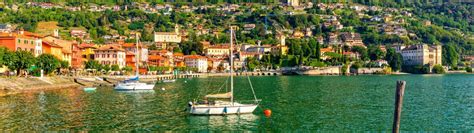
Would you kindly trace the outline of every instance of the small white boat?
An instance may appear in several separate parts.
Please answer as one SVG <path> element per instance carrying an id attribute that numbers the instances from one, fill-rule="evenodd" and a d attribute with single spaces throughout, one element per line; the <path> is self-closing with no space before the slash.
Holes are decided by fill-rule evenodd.
<path id="1" fill-rule="evenodd" d="M 248 114 L 253 112 L 257 107 L 260 101 L 257 98 L 253 89 L 252 83 L 248 77 L 249 84 L 250 82 L 250 87 L 254 96 L 254 103 L 250 104 L 242 104 L 238 102 L 234 101 L 234 97 L 233 94 L 234 90 L 233 71 L 234 66 L 233 59 L 233 38 L 234 34 L 233 33 L 234 27 L 231 27 L 230 34 L 230 55 L 229 59 L 231 64 L 229 76 L 230 76 L 230 92 L 218 94 L 209 94 L 204 97 L 204 102 L 195 102 L 197 101 L 189 102 L 188 105 L 189 113 L 195 115 L 215 115 L 238 114 Z M 219 99 L 214 101 L 209 102 L 208 99 Z M 220 99 L 226 99 L 224 100 L 218 100 Z"/>
<path id="2" fill-rule="evenodd" d="M 138 62 L 135 63 L 136 69 L 136 77 L 132 78 L 116 84 L 114 88 L 115 90 L 122 91 L 127 91 L 144 90 L 153 90 L 155 84 L 152 84 L 142 83 L 138 81 L 139 79 L 139 67 Z M 136 57 L 137 62 L 139 59 L 139 52 L 137 52 Z M 139 43 L 138 40 L 140 39 L 137 39 L 136 48 L 137 50 L 138 48 Z M 137 34 L 135 38 L 139 38 Z"/>
<path id="3" fill-rule="evenodd" d="M 153 84 L 142 83 L 137 81 L 138 82 L 129 82 L 119 83 L 116 85 L 114 89 L 117 90 L 153 90 L 153 89 L 155 85 Z"/>
<path id="4" fill-rule="evenodd" d="M 161 82 L 165 83 L 169 83 L 176 82 L 176 79 L 166 79 L 168 80 L 164 80 Z"/>
<path id="5" fill-rule="evenodd" d="M 242 104 L 235 102 L 233 103 L 225 101 L 216 101 L 213 103 L 200 103 L 196 104 L 192 103 L 189 103 L 190 109 L 190 114 L 199 115 L 214 115 L 233 114 L 247 114 L 251 113 L 256 109 L 258 105 L 256 104 Z"/>

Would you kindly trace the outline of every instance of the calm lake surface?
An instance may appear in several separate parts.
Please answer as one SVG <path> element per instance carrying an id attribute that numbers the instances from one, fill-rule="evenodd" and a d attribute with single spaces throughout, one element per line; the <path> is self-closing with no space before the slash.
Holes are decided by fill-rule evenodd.
<path id="1" fill-rule="evenodd" d="M 193 99 L 200 99 L 204 94 L 219 91 L 225 91 L 225 87 L 218 89 L 223 85 L 227 78 L 223 77 L 186 79 L 181 79 L 174 83 L 158 83 L 154 92 L 118 92 L 109 87 L 98 88 L 96 92 L 84 92 L 81 88 L 43 91 L 38 91 L 0 97 L 0 130 L 136 130 L 140 131 L 190 130 L 208 131 L 213 130 L 269 130 L 273 131 L 292 130 L 302 131 L 307 130 L 332 131 L 390 131 L 393 115 L 395 88 L 397 80 L 406 80 L 407 84 L 401 120 L 401 130 L 406 131 L 474 131 L 474 75 L 403 75 L 381 76 L 286 76 L 250 77 L 254 86 L 257 97 L 263 100 L 253 114 L 246 115 L 212 116 L 190 116 L 185 111 L 188 102 Z M 253 96 L 246 77 L 236 77 L 235 100 L 252 100 Z M 267 108 L 271 109 L 273 113 L 270 118 L 265 117 L 262 112 Z"/>

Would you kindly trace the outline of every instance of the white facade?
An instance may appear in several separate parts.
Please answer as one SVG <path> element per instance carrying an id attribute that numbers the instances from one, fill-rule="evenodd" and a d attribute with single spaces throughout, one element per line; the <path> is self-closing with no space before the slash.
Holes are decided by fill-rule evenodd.
<path id="1" fill-rule="evenodd" d="M 184 62 L 185 60 L 186 67 L 195 68 L 197 68 L 197 71 L 200 72 L 207 72 L 208 65 L 207 58 L 200 56 L 196 55 L 193 55 L 185 57 Z"/>
<path id="2" fill-rule="evenodd" d="M 440 45 L 434 46 L 429 46 L 425 44 L 421 44 L 423 45 L 415 45 L 409 46 L 405 48 L 401 46 L 399 46 L 395 48 L 397 52 L 401 53 L 403 57 L 404 64 L 409 65 L 422 65 L 429 64 L 430 66 L 437 65 L 441 65 L 442 63 L 442 49 Z"/>
<path id="3" fill-rule="evenodd" d="M 181 39 L 181 35 L 179 33 L 179 29 L 177 24 L 175 27 L 175 31 L 173 32 L 155 32 L 154 35 L 154 41 L 158 43 L 180 43 L 182 38 Z"/>
<path id="4" fill-rule="evenodd" d="M 99 49 L 95 51 L 95 55 L 94 56 L 96 61 L 103 65 L 113 65 L 115 64 L 119 66 L 119 68 L 122 68 L 126 66 L 126 64 L 125 57 L 126 59 L 125 50 L 115 49 L 111 47 L 111 49 L 103 50 L 104 49 Z M 106 45 L 105 47 L 107 47 Z"/>
<path id="5" fill-rule="evenodd" d="M 34 54 L 36 57 L 42 54 L 42 39 L 35 39 L 34 42 L 35 46 L 35 50 Z"/>

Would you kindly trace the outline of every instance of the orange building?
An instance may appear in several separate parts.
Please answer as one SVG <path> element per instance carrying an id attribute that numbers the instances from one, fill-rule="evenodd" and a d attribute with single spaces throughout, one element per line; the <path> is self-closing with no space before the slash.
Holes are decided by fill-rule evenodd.
<path id="1" fill-rule="evenodd" d="M 42 41 L 41 37 L 32 33 L 24 31 L 20 31 L 16 33 L 0 33 L 0 46 L 6 47 L 7 48 L 11 51 L 23 50 L 28 51 L 35 55 L 35 56 L 39 56 L 42 52 Z"/>
<path id="2" fill-rule="evenodd" d="M 56 44 L 56 43 L 45 41 L 42 42 L 42 47 L 43 53 L 51 54 L 55 56 L 56 58 L 61 59 L 62 59 L 62 47 Z"/>
<path id="3" fill-rule="evenodd" d="M 184 67 L 186 66 L 184 60 L 184 54 L 182 53 L 173 53 L 173 65 L 176 67 Z"/>
<path id="4" fill-rule="evenodd" d="M 155 66 L 166 67 L 170 66 L 170 60 L 167 58 L 162 56 L 156 55 L 150 55 L 148 59 L 148 64 L 151 66 Z"/>
<path id="5" fill-rule="evenodd" d="M 127 51 L 126 54 L 125 63 L 126 61 L 126 66 L 134 68 L 132 69 L 135 70 L 136 68 L 135 69 L 136 65 L 135 67 L 136 63 L 136 59 L 135 54 L 129 51 Z"/>
<path id="6" fill-rule="evenodd" d="M 72 56 L 71 67 L 74 69 L 80 69 L 84 67 L 84 65 L 82 57 L 82 52 L 81 48 L 82 49 L 79 44 L 73 44 L 72 47 Z"/>

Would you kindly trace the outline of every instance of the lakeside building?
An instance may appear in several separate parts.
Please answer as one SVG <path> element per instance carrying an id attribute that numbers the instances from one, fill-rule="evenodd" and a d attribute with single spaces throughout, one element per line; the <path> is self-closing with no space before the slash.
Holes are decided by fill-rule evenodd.
<path id="1" fill-rule="evenodd" d="M 182 53 L 173 53 L 173 59 L 172 57 L 173 61 L 173 66 L 176 67 L 184 67 L 186 66 L 184 60 L 184 54 Z"/>
<path id="2" fill-rule="evenodd" d="M 82 53 L 81 48 L 79 44 L 76 43 L 72 45 L 72 50 L 71 65 L 72 69 L 80 69 L 84 68 L 84 61 L 82 59 Z"/>
<path id="3" fill-rule="evenodd" d="M 230 46 L 228 45 L 212 45 L 208 47 L 205 51 L 206 56 L 219 57 L 225 57 L 229 55 L 230 53 Z"/>
<path id="4" fill-rule="evenodd" d="M 171 64 L 170 60 L 168 58 L 158 55 L 150 55 L 148 59 L 148 65 L 152 66 L 163 67 L 169 67 Z"/>
<path id="5" fill-rule="evenodd" d="M 197 71 L 200 72 L 207 72 L 208 65 L 207 58 L 203 56 L 197 55 L 186 55 L 188 56 L 184 56 L 184 60 L 186 67 L 193 68 L 197 68 Z"/>
<path id="6" fill-rule="evenodd" d="M 11 33 L 0 33 L 0 46 L 7 47 L 10 51 L 14 51 L 21 50 L 32 52 L 34 56 L 38 56 L 42 54 L 42 37 L 33 33 L 32 33 L 25 31 L 21 30 L 15 33 L 9 32 Z"/>
<path id="7" fill-rule="evenodd" d="M 94 50 L 95 53 L 94 58 L 97 61 L 101 64 L 104 65 L 118 65 L 120 69 L 121 68 L 125 67 L 126 63 L 125 60 L 125 50 L 121 48 L 117 45 L 104 45 L 106 46 L 102 46 L 97 49 Z"/>
<path id="8" fill-rule="evenodd" d="M 62 57 L 62 48 L 61 46 L 56 44 L 56 43 L 46 41 L 42 41 L 43 53 L 47 53 L 52 55 L 58 58 L 59 59 L 63 58 Z"/>
<path id="9" fill-rule="evenodd" d="M 430 46 L 426 44 L 420 44 L 416 45 L 412 45 L 408 46 L 399 45 L 395 46 L 395 49 L 397 53 L 401 53 L 403 57 L 404 64 L 407 65 L 424 65 L 428 64 L 429 66 L 440 65 L 442 64 L 442 49 L 441 45 Z"/>
<path id="10" fill-rule="evenodd" d="M 137 54 L 137 51 L 139 52 L 140 56 L 139 54 L 139 61 L 142 62 L 147 62 L 148 60 L 148 58 L 149 52 L 147 47 L 143 45 L 142 44 L 138 45 L 138 50 L 137 49 L 137 47 L 135 43 L 124 43 L 123 45 L 122 43 L 122 47 L 126 52 L 130 52 L 135 55 Z"/>
<path id="11" fill-rule="evenodd" d="M 180 43 L 182 39 L 182 38 L 179 31 L 179 27 L 177 24 L 175 27 L 175 31 L 173 32 L 154 32 L 154 41 L 159 49 L 166 49 L 168 44 L 171 43 Z"/>
<path id="12" fill-rule="evenodd" d="M 366 46 L 365 46 L 359 33 L 347 32 L 342 32 L 340 36 L 341 36 L 341 40 L 344 42 L 342 43 L 351 47 L 356 46 L 360 46 L 366 48 Z"/>
<path id="13" fill-rule="evenodd" d="M 80 38 L 84 38 L 87 34 L 88 33 L 84 30 L 76 29 L 74 29 L 70 31 L 70 35 L 73 37 Z"/>
<path id="14" fill-rule="evenodd" d="M 57 59 L 59 59 L 65 61 L 67 61 L 70 65 L 72 61 L 72 48 L 74 43 L 75 45 L 75 42 L 66 40 L 59 39 L 58 37 L 51 36 L 47 36 L 43 38 L 43 42 L 44 41 L 56 44 L 62 47 L 61 52 L 62 50 L 62 56 Z"/>
<path id="15" fill-rule="evenodd" d="M 83 62 L 88 62 L 86 61 L 94 60 L 94 50 L 98 48 L 93 44 L 82 43 L 84 44 L 80 44 L 79 46 L 81 50 L 82 58 Z"/>

